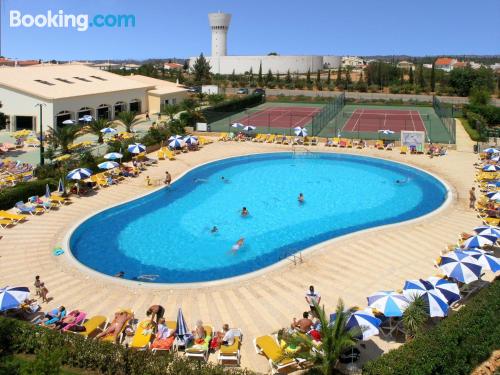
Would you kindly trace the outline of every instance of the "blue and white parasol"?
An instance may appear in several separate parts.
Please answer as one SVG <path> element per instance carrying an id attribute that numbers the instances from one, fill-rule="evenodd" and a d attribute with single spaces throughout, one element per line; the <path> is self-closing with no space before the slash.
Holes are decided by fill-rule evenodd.
<path id="1" fill-rule="evenodd" d="M 495 201 L 500 200 L 500 192 L 496 191 L 488 193 L 486 195 L 490 200 L 494 200 Z"/>
<path id="2" fill-rule="evenodd" d="M 189 135 L 185 137 L 184 136 L 183 141 L 186 143 L 191 145 L 195 145 L 198 144 L 198 137 Z"/>
<path id="3" fill-rule="evenodd" d="M 477 227 L 473 229 L 475 233 L 482 235 L 493 236 L 497 238 L 497 239 L 500 238 L 500 229 L 497 227 L 485 225 L 486 226 L 483 226 Z"/>
<path id="4" fill-rule="evenodd" d="M 61 123 L 64 125 L 71 125 L 75 124 L 75 121 L 71 120 L 72 119 L 68 119 L 66 120 L 65 120 Z"/>
<path id="5" fill-rule="evenodd" d="M 305 128 L 300 127 L 296 127 L 294 131 L 297 136 L 302 137 L 306 137 L 308 134 L 307 129 Z"/>
<path id="6" fill-rule="evenodd" d="M 174 139 L 169 143 L 169 147 L 174 148 L 172 149 L 181 148 L 185 145 L 185 142 L 181 139 Z"/>
<path id="7" fill-rule="evenodd" d="M 497 237 L 495 236 L 483 234 L 478 234 L 473 236 L 472 236 L 465 240 L 463 244 L 464 249 L 465 248 L 480 248 L 486 245 L 490 245 L 494 244 L 497 240 Z"/>
<path id="8" fill-rule="evenodd" d="M 401 317 L 404 311 L 407 307 L 410 301 L 403 295 L 399 293 L 392 291 L 380 291 L 373 294 L 367 298 L 368 302 L 368 306 L 379 311 L 387 317 Z"/>
<path id="9" fill-rule="evenodd" d="M 46 198 L 50 198 L 51 194 L 50 188 L 48 184 L 46 184 L 45 195 Z"/>
<path id="10" fill-rule="evenodd" d="M 236 123 L 238 122 L 231 124 L 231 127 L 236 128 L 242 128 L 246 125 L 240 123 Z"/>
<path id="11" fill-rule="evenodd" d="M 101 169 L 110 169 L 115 168 L 119 166 L 119 163 L 112 161 L 108 161 L 98 164 L 98 167 Z"/>
<path id="12" fill-rule="evenodd" d="M 431 317 L 443 317 L 447 315 L 449 307 L 445 296 L 428 281 L 420 279 L 421 280 L 407 280 L 404 285 L 403 292 L 404 295 L 411 300 L 416 297 L 420 297 L 424 299 L 426 306 L 426 310 Z"/>
<path id="13" fill-rule="evenodd" d="M 180 135 L 172 135 L 174 136 L 170 136 L 168 139 L 169 141 L 176 140 L 181 140 L 184 138 Z"/>
<path id="14" fill-rule="evenodd" d="M 93 117 L 90 115 L 85 115 L 78 119 L 80 120 L 78 121 L 89 122 L 93 121 Z"/>
<path id="15" fill-rule="evenodd" d="M 458 285 L 455 283 L 445 279 L 438 277 L 433 276 L 428 278 L 427 281 L 430 282 L 435 289 L 439 290 L 446 299 L 447 303 L 450 305 L 459 300 L 461 297 Z"/>
<path id="16" fill-rule="evenodd" d="M 382 129 L 377 131 L 380 133 L 386 135 L 394 134 L 395 132 L 391 130 L 387 129 Z"/>
<path id="17" fill-rule="evenodd" d="M 64 184 L 62 180 L 62 178 L 60 178 L 58 183 L 58 187 L 57 192 L 62 194 L 65 193 L 65 189 Z"/>
<path id="18" fill-rule="evenodd" d="M 112 134 L 117 133 L 117 130 L 113 128 L 109 127 L 107 127 L 102 129 L 101 128 L 101 133 L 106 134 Z"/>
<path id="19" fill-rule="evenodd" d="M 476 259 L 461 251 L 453 251 L 442 256 L 438 267 L 449 277 L 464 283 L 469 283 L 473 281 L 478 280 L 481 274 L 482 267 Z"/>
<path id="20" fill-rule="evenodd" d="M 246 126 L 241 130 L 248 132 L 253 131 L 257 128 L 256 127 L 251 125 L 248 125 Z"/>
<path id="21" fill-rule="evenodd" d="M 120 153 L 116 152 L 112 152 L 112 153 L 105 154 L 104 157 L 105 159 L 112 160 L 120 159 L 124 156 Z"/>
<path id="22" fill-rule="evenodd" d="M 494 272 L 500 271 L 500 259 L 496 257 L 489 252 L 479 249 L 471 249 L 469 250 L 464 250 L 463 252 L 471 257 L 476 259 L 483 268 L 488 269 Z"/>
<path id="23" fill-rule="evenodd" d="M 26 287 L 7 287 L 0 289 L 0 311 L 17 308 L 21 303 L 29 297 L 29 289 Z"/>
<path id="24" fill-rule="evenodd" d="M 144 152 L 146 149 L 146 148 L 143 144 L 135 143 L 128 146 L 128 150 L 130 153 L 137 154 Z"/>
<path id="25" fill-rule="evenodd" d="M 350 313 L 347 319 L 346 326 L 346 330 L 350 331 L 353 330 L 358 330 L 362 333 L 358 337 L 358 339 L 365 340 L 379 333 L 379 327 L 381 323 L 381 320 L 375 317 L 370 309 L 366 309 L 364 310 L 357 310 Z M 336 318 L 336 313 L 330 315 L 330 323 L 334 322 Z"/>
<path id="26" fill-rule="evenodd" d="M 177 318 L 177 323 L 176 330 L 175 332 L 177 336 L 181 336 L 181 337 L 188 334 L 189 332 L 188 328 L 186 323 L 182 312 L 182 308 L 179 308 Z"/>
<path id="27" fill-rule="evenodd" d="M 500 150 L 499 150 L 495 148 L 487 148 L 482 151 L 485 153 L 492 154 L 496 154 L 500 152 Z"/>
<path id="28" fill-rule="evenodd" d="M 76 180 L 85 179 L 91 176 L 92 175 L 92 171 L 88 169 L 84 168 L 78 168 L 73 170 L 68 173 L 67 178 L 70 179 Z"/>

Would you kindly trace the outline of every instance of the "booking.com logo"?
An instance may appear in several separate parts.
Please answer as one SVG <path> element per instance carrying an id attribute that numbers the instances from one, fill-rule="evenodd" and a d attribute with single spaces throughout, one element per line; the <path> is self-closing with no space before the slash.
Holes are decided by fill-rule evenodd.
<path id="1" fill-rule="evenodd" d="M 21 27 L 30 28 L 34 27 L 43 28 L 72 28 L 82 32 L 86 31 L 91 27 L 104 28 L 102 27 L 115 28 L 122 28 L 135 27 L 135 16 L 130 14 L 126 15 L 110 14 L 98 14 L 94 16 L 90 16 L 87 14 L 65 14 L 63 10 L 59 10 L 55 12 L 48 10 L 46 14 L 39 14 L 35 15 L 29 14 L 23 14 L 18 10 L 11 10 L 9 14 L 9 26 L 14 28 Z"/>

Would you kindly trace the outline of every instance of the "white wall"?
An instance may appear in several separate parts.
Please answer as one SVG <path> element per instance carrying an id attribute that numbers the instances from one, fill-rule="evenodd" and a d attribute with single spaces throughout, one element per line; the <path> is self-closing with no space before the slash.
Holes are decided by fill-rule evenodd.
<path id="1" fill-rule="evenodd" d="M 323 64 L 325 67 L 326 68 L 332 69 L 336 69 L 340 66 L 342 59 L 340 56 L 334 56 L 330 55 L 328 56 L 323 56 Z"/>

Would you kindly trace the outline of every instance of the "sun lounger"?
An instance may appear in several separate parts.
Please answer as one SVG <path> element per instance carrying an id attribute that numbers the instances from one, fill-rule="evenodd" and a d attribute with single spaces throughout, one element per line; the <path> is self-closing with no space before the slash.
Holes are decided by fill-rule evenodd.
<path id="1" fill-rule="evenodd" d="M 222 132 L 224 133 L 220 133 L 218 140 L 219 141 L 227 141 L 228 139 L 228 133 Z"/>
<path id="2" fill-rule="evenodd" d="M 60 197 L 55 195 L 51 195 L 50 198 L 49 197 L 51 203 L 55 203 L 61 206 L 63 205 L 72 203 L 70 198 Z"/>
<path id="3" fill-rule="evenodd" d="M 79 312 L 79 314 L 78 314 L 73 322 L 66 325 L 62 328 L 62 331 L 70 331 L 73 327 L 81 325 L 83 321 L 84 321 L 86 317 L 86 313 L 84 312 Z"/>
<path id="4" fill-rule="evenodd" d="M 400 150 L 400 154 L 407 154 L 408 152 L 408 147 L 406 145 L 402 145 Z"/>
<path id="5" fill-rule="evenodd" d="M 122 336 L 126 328 L 129 323 L 130 319 L 128 319 L 122 326 L 119 332 L 115 332 L 111 334 L 107 334 L 107 335 L 100 338 L 102 341 L 115 343 L 115 339 L 117 343 L 118 342 L 121 342 Z M 133 316 L 133 313 L 131 309 L 125 309 L 124 311 Z"/>
<path id="6" fill-rule="evenodd" d="M 13 214 L 11 213 L 6 211 L 0 210 L 0 218 L 4 219 L 8 219 L 13 221 L 17 223 L 18 222 L 25 220 L 27 220 L 28 216 L 29 215 Z"/>
<path id="7" fill-rule="evenodd" d="M 81 335 L 86 338 L 88 338 L 99 332 L 101 332 L 105 325 L 106 325 L 107 319 L 105 316 L 94 316 L 81 325 L 85 328 L 85 331 L 79 332 L 74 332 Z"/>
<path id="8" fill-rule="evenodd" d="M 8 227 L 9 226 L 13 226 L 16 222 L 12 220 L 8 219 L 0 219 L 0 228 L 4 229 Z"/>
<path id="9" fill-rule="evenodd" d="M 174 339 L 173 337 L 168 339 L 163 339 L 166 340 L 170 340 L 163 344 L 170 345 L 168 348 L 157 347 L 153 347 L 152 350 L 153 353 L 165 351 L 172 351 L 174 347 Z M 170 330 L 175 331 L 176 327 L 176 321 L 166 321 L 165 324 Z"/>
<path id="10" fill-rule="evenodd" d="M 257 354 L 264 355 L 268 359 L 270 367 L 271 373 L 275 374 L 283 369 L 296 366 L 305 361 L 298 359 L 282 359 L 284 353 L 273 336 L 267 335 L 265 336 L 258 337 L 253 340 L 255 351 L 256 349 Z"/>
<path id="11" fill-rule="evenodd" d="M 268 137 L 266 141 L 266 143 L 274 143 L 276 136 L 274 135 L 272 135 Z"/>
<path id="12" fill-rule="evenodd" d="M 375 143 L 375 148 L 379 150 L 384 150 L 384 142 L 381 140 L 377 140 Z"/>
<path id="13" fill-rule="evenodd" d="M 235 365 L 238 366 L 240 365 L 241 355 L 240 350 L 242 341 L 242 337 L 241 330 L 237 329 L 233 329 L 235 335 L 234 339 L 234 343 L 231 345 L 221 345 L 218 355 L 217 360 L 218 364 L 224 364 L 224 362 L 234 362 Z"/>
<path id="14" fill-rule="evenodd" d="M 204 325 L 203 328 L 205 329 L 206 335 L 203 344 L 197 344 L 193 342 L 185 351 L 185 356 L 192 358 L 198 358 L 202 359 L 206 361 L 208 360 L 209 348 L 210 342 L 214 331 L 212 326 Z"/>
<path id="15" fill-rule="evenodd" d="M 311 140 L 311 145 L 315 146 L 318 145 L 318 138 L 316 137 L 312 137 Z"/>
<path id="16" fill-rule="evenodd" d="M 153 326 L 151 323 L 150 319 L 147 319 L 138 324 L 134 335 L 130 344 L 130 348 L 141 350 L 145 350 L 149 347 L 153 334 Z"/>
<path id="17" fill-rule="evenodd" d="M 15 204 L 15 208 L 17 209 L 20 214 L 28 214 L 32 215 L 41 214 L 45 212 L 44 208 L 38 207 L 28 206 L 23 203 L 23 202 L 20 201 Z"/>
<path id="18" fill-rule="evenodd" d="M 59 321 L 66 316 L 66 310 L 63 310 L 61 313 L 61 315 L 57 317 L 53 317 L 53 318 L 48 320 L 43 323 L 43 325 L 50 326 L 48 325 L 54 324 Z"/>

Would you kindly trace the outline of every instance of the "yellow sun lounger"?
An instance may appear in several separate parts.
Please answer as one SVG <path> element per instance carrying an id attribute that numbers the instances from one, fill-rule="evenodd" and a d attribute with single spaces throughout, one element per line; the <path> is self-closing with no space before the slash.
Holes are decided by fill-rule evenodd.
<path id="1" fill-rule="evenodd" d="M 407 154 L 408 150 L 408 147 L 406 145 L 402 145 L 401 147 L 400 154 Z"/>
<path id="2" fill-rule="evenodd" d="M 224 362 L 234 362 L 238 366 L 240 365 L 241 355 L 240 350 L 242 341 L 242 337 L 241 332 L 238 328 L 234 330 L 237 331 L 237 334 L 235 333 L 234 343 L 231 345 L 221 345 L 218 355 L 217 360 L 219 364 L 224 364 Z"/>
<path id="3" fill-rule="evenodd" d="M 185 349 L 185 354 L 187 357 L 204 359 L 206 361 L 208 360 L 209 348 L 210 342 L 213 335 L 213 327 L 208 325 L 204 325 L 203 327 L 206 333 L 206 336 L 202 344 L 195 344 Z"/>
<path id="4" fill-rule="evenodd" d="M 62 206 L 62 205 L 71 203 L 72 202 L 71 199 L 57 196 L 55 195 L 51 195 L 50 200 L 51 203 L 56 203 Z"/>
<path id="5" fill-rule="evenodd" d="M 15 223 L 25 220 L 27 220 L 28 216 L 29 215 L 19 214 L 15 214 L 2 210 L 0 212 L 0 219 L 7 219 L 17 222 Z"/>
<path id="6" fill-rule="evenodd" d="M 123 325 L 118 333 L 110 334 L 107 335 L 102 337 L 101 338 L 102 341 L 107 342 L 115 343 L 115 339 L 116 337 L 116 342 L 120 342 L 121 341 L 121 337 L 126 328 L 129 323 L 130 319 L 129 318 Z M 122 311 L 124 311 L 133 316 L 133 311 L 130 309 L 125 309 Z"/>
<path id="7" fill-rule="evenodd" d="M 144 350 L 148 348 L 152 338 L 153 334 L 153 327 L 154 327 L 151 323 L 150 319 L 147 319 L 138 324 L 137 328 L 129 348 L 132 348 L 140 350 Z"/>
<path id="8" fill-rule="evenodd" d="M 12 220 L 8 219 L 0 219 L 0 228 L 5 229 L 6 227 L 14 225 L 16 222 Z"/>
<path id="9" fill-rule="evenodd" d="M 104 316 L 93 316 L 93 317 L 86 321 L 83 325 L 84 328 L 85 326 L 85 331 L 79 332 L 74 332 L 86 337 L 84 338 L 88 338 L 95 333 L 102 331 L 102 330 L 105 325 L 108 319 Z"/>
<path id="10" fill-rule="evenodd" d="M 257 353 L 258 354 L 263 355 L 268 359 L 271 371 L 274 374 L 285 368 L 292 366 L 296 366 L 300 363 L 305 361 L 304 360 L 284 359 L 280 359 L 283 357 L 283 353 L 282 349 L 278 344 L 275 338 L 269 335 L 254 338 L 254 347 Z"/>

